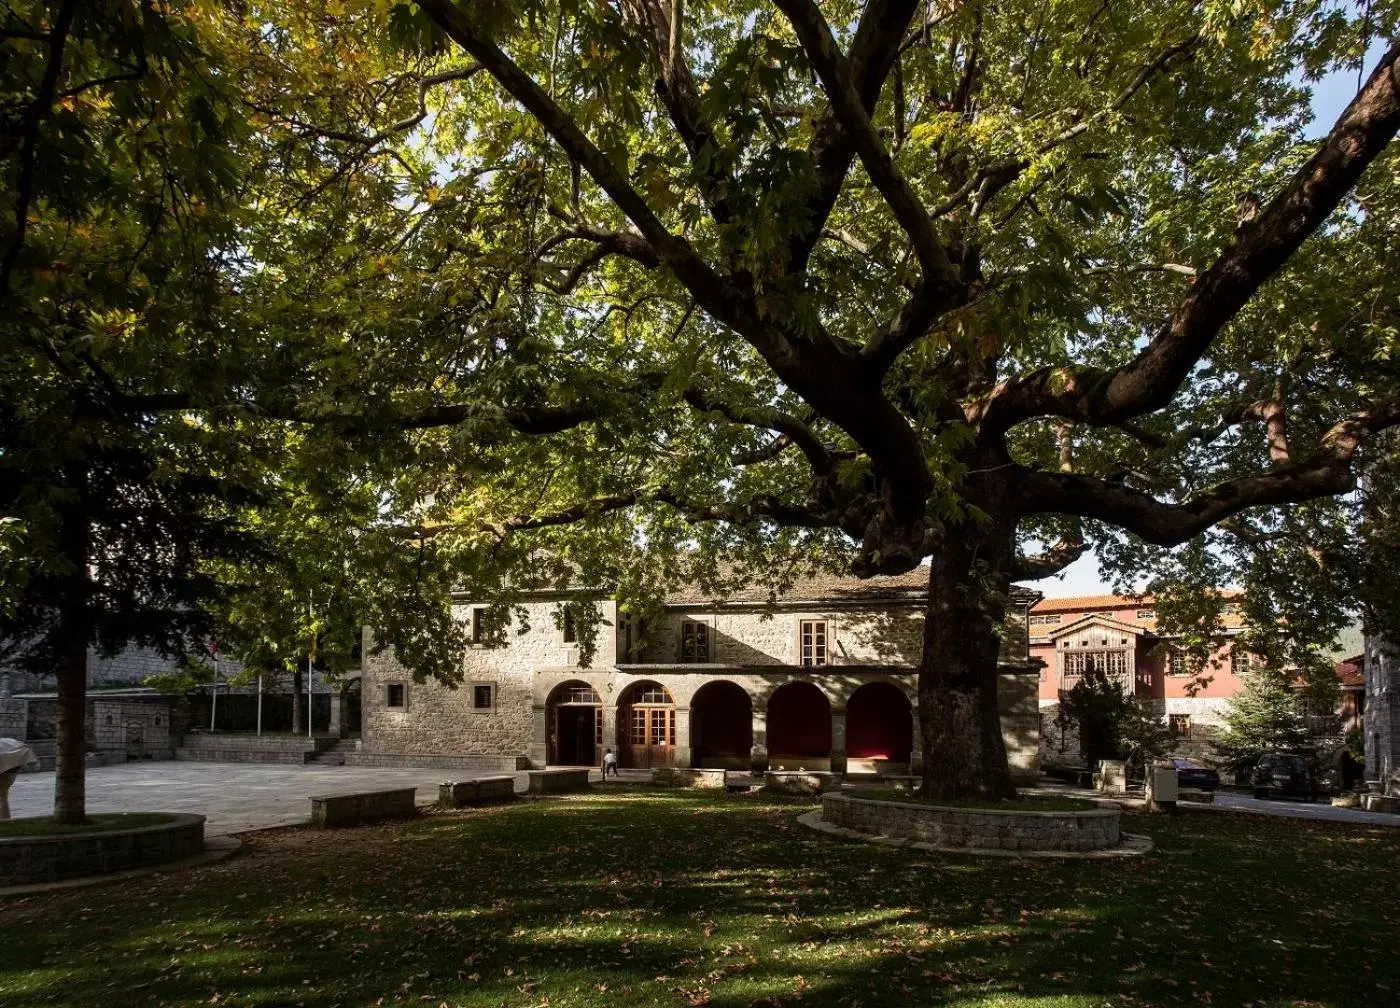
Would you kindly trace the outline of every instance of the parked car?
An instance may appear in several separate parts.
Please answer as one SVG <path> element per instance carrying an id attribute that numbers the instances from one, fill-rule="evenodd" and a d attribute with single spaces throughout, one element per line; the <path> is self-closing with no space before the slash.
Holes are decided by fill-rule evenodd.
<path id="1" fill-rule="evenodd" d="M 1179 787 L 1211 791 L 1217 790 L 1220 785 L 1220 776 L 1216 770 L 1190 759 L 1176 758 L 1170 761 L 1176 769 L 1178 783 Z"/>
<path id="2" fill-rule="evenodd" d="M 1252 772 L 1252 789 L 1255 798 L 1288 797 L 1316 799 L 1319 790 L 1317 781 L 1304 756 L 1288 753 L 1265 753 L 1259 759 Z"/>

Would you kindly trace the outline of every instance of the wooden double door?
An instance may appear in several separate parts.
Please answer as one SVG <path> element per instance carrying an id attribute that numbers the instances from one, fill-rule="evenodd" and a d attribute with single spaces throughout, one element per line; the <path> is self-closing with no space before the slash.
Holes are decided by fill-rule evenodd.
<path id="1" fill-rule="evenodd" d="M 619 705 L 618 733 L 620 762 L 627 767 L 643 769 L 674 765 L 676 744 L 676 710 L 674 701 L 664 688 L 650 684 L 639 684 L 625 692 Z"/>

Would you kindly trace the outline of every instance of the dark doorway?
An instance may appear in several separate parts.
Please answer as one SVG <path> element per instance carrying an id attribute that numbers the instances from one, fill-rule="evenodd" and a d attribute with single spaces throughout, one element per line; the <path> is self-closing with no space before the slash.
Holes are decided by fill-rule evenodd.
<path id="1" fill-rule="evenodd" d="M 746 691 L 735 683 L 721 680 L 707 683 L 695 693 L 691 706 L 691 734 L 694 763 L 698 767 L 743 769 L 750 766 L 752 755 L 752 704 Z"/>
<path id="2" fill-rule="evenodd" d="M 601 762 L 601 731 L 602 713 L 601 700 L 591 686 L 580 682 L 560 684 L 550 695 L 546 714 L 549 734 L 547 759 L 550 764 L 569 766 L 598 766 Z"/>
<path id="3" fill-rule="evenodd" d="M 343 730 L 346 735 L 359 735 L 362 730 L 362 700 L 361 679 L 355 679 L 345 686 L 343 694 Z"/>
<path id="4" fill-rule="evenodd" d="M 831 746 L 831 711 L 829 701 L 819 688 L 809 682 L 792 682 L 779 687 L 769 699 L 767 710 L 767 734 L 769 759 L 771 767 L 829 769 Z"/>

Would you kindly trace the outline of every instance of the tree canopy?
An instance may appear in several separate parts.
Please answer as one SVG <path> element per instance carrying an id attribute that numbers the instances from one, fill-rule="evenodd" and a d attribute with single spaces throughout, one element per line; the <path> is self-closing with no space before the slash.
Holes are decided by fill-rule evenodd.
<path id="1" fill-rule="evenodd" d="M 455 681 L 461 644 L 445 605 L 454 586 L 507 606 L 524 586 L 567 583 L 607 590 L 642 611 L 676 579 L 784 581 L 813 563 L 871 575 L 931 565 L 919 711 L 931 794 L 1010 792 L 994 696 L 999 627 L 1010 582 L 1050 574 L 1093 546 L 1118 570 L 1154 573 L 1168 613 L 1209 628 L 1222 580 L 1246 585 L 1257 624 L 1315 637 L 1334 630 L 1354 592 L 1334 571 L 1355 562 L 1355 474 L 1376 435 L 1400 421 L 1394 345 L 1400 280 L 1389 266 L 1400 196 L 1392 138 L 1400 124 L 1396 5 L 1374 2 L 1363 12 L 1317 0 L 1234 2 L 849 2 L 393 3 L 379 1 L 250 9 L 220 81 L 246 128 L 230 259 L 219 261 L 218 347 L 239 365 L 213 389 L 194 371 L 115 376 L 122 394 L 146 393 L 152 423 L 243 425 L 286 505 L 258 526 L 304 565 L 300 583 L 231 560 L 222 575 L 251 587 L 227 613 L 248 647 L 286 654 L 288 594 L 319 587 L 344 624 L 362 615 L 416 672 Z M 1320 140 L 1307 138 L 1308 82 L 1338 67 L 1359 70 L 1357 96 Z M 1360 66 L 1375 39 L 1391 39 L 1375 66 Z M 1284 638 L 1260 631 L 1260 654 Z"/>

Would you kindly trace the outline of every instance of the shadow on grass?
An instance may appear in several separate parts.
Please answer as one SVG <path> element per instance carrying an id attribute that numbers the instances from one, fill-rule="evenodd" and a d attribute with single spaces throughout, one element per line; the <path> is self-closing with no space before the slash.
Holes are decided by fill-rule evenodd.
<path id="1" fill-rule="evenodd" d="M 1400 986 L 1389 898 L 1400 876 L 1394 832 L 1222 817 L 1136 818 L 1127 829 L 1152 834 L 1159 848 L 1150 857 L 1112 862 L 1047 862 L 930 855 L 826 838 L 793 823 L 810 802 L 769 798 L 630 790 L 436 815 L 405 825 L 328 833 L 280 831 L 253 838 L 249 855 L 195 871 L 0 905 L 0 1005 L 88 1007 L 126 999 L 140 1004 L 341 1005 L 715 1005 L 1022 1005 L 1388 1003 Z"/>

